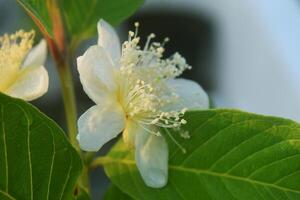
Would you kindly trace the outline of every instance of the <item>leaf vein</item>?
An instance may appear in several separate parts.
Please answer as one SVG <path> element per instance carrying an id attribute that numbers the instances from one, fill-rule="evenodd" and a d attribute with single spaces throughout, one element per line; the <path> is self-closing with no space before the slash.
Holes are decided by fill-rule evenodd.
<path id="1" fill-rule="evenodd" d="M 270 167 L 270 166 L 275 164 L 276 163 L 281 162 L 285 160 L 287 160 L 291 158 L 300 156 L 300 153 L 296 153 L 298 154 L 294 154 L 283 158 L 278 160 L 276 160 L 272 162 L 262 166 L 259 168 L 258 168 L 246 177 L 248 178 L 252 178 L 258 171 L 265 169 L 264 168 Z"/>
<path id="2" fill-rule="evenodd" d="M 220 181 L 224 186 L 227 191 L 228 191 L 228 195 L 229 193 L 231 197 L 232 195 L 232 198 L 237 200 L 236 196 L 233 194 L 227 186 L 226 182 L 224 181 L 222 177 L 220 177 Z"/>
<path id="3" fill-rule="evenodd" d="M 183 195 L 182 195 L 180 191 L 172 181 L 171 180 L 169 181 L 171 185 L 172 185 L 175 190 L 175 191 L 181 199 L 186 200 Z"/>
<path id="4" fill-rule="evenodd" d="M 6 197 L 7 197 L 12 200 L 16 200 L 16 199 L 6 192 L 1 190 L 0 189 L 0 194 L 2 194 Z"/>
<path id="5" fill-rule="evenodd" d="M 278 184 L 285 179 L 299 172 L 300 170 L 300 169 L 299 169 L 295 171 L 280 178 L 275 181 L 274 184 Z"/>
<path id="6" fill-rule="evenodd" d="M 268 193 L 276 200 L 277 200 L 277 197 L 275 196 L 274 195 L 270 188 L 265 186 L 263 186 Z"/>
<path id="7" fill-rule="evenodd" d="M 5 172 L 6 176 L 5 185 L 5 191 L 8 192 L 8 174 L 9 176 L 8 171 L 8 162 L 7 153 L 6 138 L 6 134 L 4 120 L 3 106 L 1 106 L 2 123 L 2 128 L 3 134 L 4 146 L 3 144 L 4 148 L 5 164 Z"/>
<path id="8" fill-rule="evenodd" d="M 219 135 L 224 131 L 232 127 L 232 126 L 236 126 L 236 125 L 251 121 L 253 121 L 253 119 L 246 119 L 248 120 L 243 120 L 239 122 L 234 124 L 230 124 L 229 126 L 224 127 L 216 132 L 216 133 L 209 138 L 203 143 L 199 146 L 203 146 L 205 145 L 213 139 Z M 184 165 L 189 159 L 189 158 L 194 156 L 194 152 L 195 153 L 200 149 L 196 148 L 190 153 L 190 155 L 185 158 L 181 163 L 181 165 Z"/>
<path id="9" fill-rule="evenodd" d="M 240 181 L 247 182 L 260 185 L 285 191 L 292 192 L 298 194 L 300 194 L 300 191 L 299 191 L 289 188 L 282 186 L 275 185 L 271 183 L 268 183 L 257 180 L 253 180 L 248 178 L 242 177 L 240 177 L 233 175 L 225 173 L 221 173 L 210 171 L 203 169 L 187 168 L 183 166 L 179 166 L 169 165 L 169 169 L 174 170 L 182 171 L 191 173 L 200 174 L 205 174 L 217 177 L 221 177 Z M 107 158 L 107 162 L 114 163 L 114 162 L 126 164 L 124 165 L 136 165 L 134 161 L 132 160 L 120 160 L 109 157 Z"/>
<path id="10" fill-rule="evenodd" d="M 252 183 L 251 182 L 251 186 L 255 189 L 256 192 L 257 190 L 257 194 L 261 197 L 263 198 L 261 199 L 265 199 L 265 197 L 262 193 L 257 187 L 257 185 L 256 185 Z"/>
<path id="11" fill-rule="evenodd" d="M 53 149 L 52 158 L 50 170 L 49 177 L 47 192 L 47 200 L 49 199 L 50 193 L 51 179 L 52 181 L 53 168 L 55 156 L 56 152 L 54 138 L 53 134 L 52 130 L 53 131 L 51 127 L 48 128 L 50 128 L 50 132 L 52 136 L 52 143 Z"/>
<path id="12" fill-rule="evenodd" d="M 263 151 L 269 148 L 285 142 L 288 141 L 300 141 L 300 139 L 285 139 L 287 140 L 283 140 L 272 144 L 256 151 L 249 155 L 245 157 L 237 163 L 230 168 L 230 169 L 225 172 L 226 173 L 230 174 L 230 172 L 231 172 L 246 160 L 248 160 L 254 156 L 262 151 Z"/>
<path id="13" fill-rule="evenodd" d="M 235 150 L 239 148 L 240 146 L 240 145 L 244 144 L 250 140 L 260 135 L 273 128 L 273 126 L 260 131 L 243 141 L 232 148 L 227 152 L 220 157 L 220 158 L 215 161 L 215 163 L 213 163 L 209 169 L 213 169 L 222 159 L 231 153 Z"/>
<path id="14" fill-rule="evenodd" d="M 60 198 L 60 200 L 62 199 L 66 188 L 68 182 L 70 178 L 70 173 L 72 168 L 73 162 L 73 156 L 70 151 L 67 151 L 71 154 L 70 158 L 71 156 L 71 160 L 69 161 L 71 161 L 69 166 L 67 175 L 65 183 L 64 183 L 62 192 Z"/>
<path id="15" fill-rule="evenodd" d="M 30 199 L 33 200 L 33 175 L 32 168 L 31 151 L 30 138 L 31 134 L 30 127 L 29 118 L 27 114 L 26 110 L 23 109 L 23 108 L 16 104 L 16 106 L 18 106 L 24 113 L 25 118 L 26 118 L 27 137 L 27 143 L 28 159 L 29 170 L 30 180 L 29 178 L 30 184 Z"/>
<path id="16" fill-rule="evenodd" d="M 199 127 L 195 128 L 195 130 L 193 130 L 191 135 L 195 135 L 193 134 L 200 129 L 206 124 L 210 121 L 214 119 L 216 117 L 220 115 L 223 115 L 223 113 L 220 113 L 216 114 L 213 116 L 209 118 L 207 118 L 207 120 L 202 123 Z M 171 156 L 170 154 L 170 160 L 173 159 L 173 158 L 179 150 L 179 148 L 173 152 Z M 199 115 L 198 113 L 194 115 Z M 165 131 L 167 131 L 166 129 Z"/>

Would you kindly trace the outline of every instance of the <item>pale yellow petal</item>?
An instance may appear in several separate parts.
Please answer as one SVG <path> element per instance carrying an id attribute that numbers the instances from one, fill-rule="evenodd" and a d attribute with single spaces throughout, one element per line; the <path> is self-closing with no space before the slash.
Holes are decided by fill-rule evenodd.
<path id="1" fill-rule="evenodd" d="M 33 67 L 24 69 L 17 77 L 11 86 L 10 86 L 3 92 L 9 95 L 14 97 L 24 99 L 22 100 L 30 101 L 42 96 L 43 95 L 47 92 L 49 83 L 49 79 L 47 71 L 43 66 L 38 66 L 40 67 Z"/>

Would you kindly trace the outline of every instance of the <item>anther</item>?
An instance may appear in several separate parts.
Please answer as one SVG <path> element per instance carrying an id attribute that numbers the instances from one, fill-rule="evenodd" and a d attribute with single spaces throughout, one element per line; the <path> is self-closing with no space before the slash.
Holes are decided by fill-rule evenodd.
<path id="1" fill-rule="evenodd" d="M 148 36 L 151 38 L 155 38 L 155 34 L 153 33 L 152 33 Z"/>
<path id="2" fill-rule="evenodd" d="M 129 32 L 129 36 L 132 37 L 134 36 L 134 32 L 130 31 Z"/>
<path id="3" fill-rule="evenodd" d="M 181 119 L 180 123 L 181 121 L 181 124 L 186 124 L 188 122 L 184 119 Z"/>

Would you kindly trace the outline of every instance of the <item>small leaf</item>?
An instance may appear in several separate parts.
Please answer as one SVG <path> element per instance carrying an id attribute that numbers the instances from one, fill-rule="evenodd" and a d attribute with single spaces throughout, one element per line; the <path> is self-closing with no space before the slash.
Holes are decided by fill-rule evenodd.
<path id="1" fill-rule="evenodd" d="M 122 192 L 119 188 L 114 185 L 110 185 L 108 189 L 105 194 L 104 199 L 105 200 L 133 200 L 133 198 L 132 198 L 126 194 Z"/>
<path id="2" fill-rule="evenodd" d="M 170 132 L 187 151 L 186 155 L 173 143 L 169 141 L 169 177 L 167 186 L 161 189 L 154 189 L 145 186 L 136 167 L 133 151 L 129 151 L 121 141 L 110 151 L 108 155 L 100 160 L 104 165 L 105 171 L 115 185 L 135 199 L 147 200 L 154 199 L 158 200 L 191 199 L 218 199 L 222 200 L 233 199 L 283 199 L 296 200 L 300 199 L 300 125 L 292 121 L 279 118 L 262 116 L 233 110 L 209 110 L 205 111 L 193 111 L 186 114 L 187 123 L 183 128 L 190 132 L 191 139 L 183 139 L 175 132 Z"/>
<path id="3" fill-rule="evenodd" d="M 16 99 L 0 94 L 0 187 L 0 195 L 9 194 L 8 198 L 40 200 L 41 199 L 71 199 L 73 191 L 77 178 L 81 172 L 82 164 L 79 156 L 72 146 L 68 142 L 66 137 L 62 130 L 51 120 L 31 105 L 21 100 Z"/>

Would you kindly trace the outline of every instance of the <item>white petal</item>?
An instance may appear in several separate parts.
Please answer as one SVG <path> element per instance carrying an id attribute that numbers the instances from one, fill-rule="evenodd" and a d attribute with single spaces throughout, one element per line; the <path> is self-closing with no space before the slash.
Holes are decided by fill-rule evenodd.
<path id="1" fill-rule="evenodd" d="M 43 38 L 39 43 L 39 44 L 32 48 L 28 54 L 27 55 L 23 63 L 22 68 L 30 67 L 35 66 L 40 66 L 44 65 L 45 62 L 47 57 L 47 45 L 45 40 Z"/>
<path id="2" fill-rule="evenodd" d="M 166 109 L 175 110 L 180 110 L 184 108 L 191 109 L 205 109 L 209 108 L 209 99 L 206 93 L 202 88 L 200 85 L 193 81 L 185 79 L 173 79 L 168 81 L 169 87 L 174 90 L 174 91 L 179 97 L 177 101 L 172 104 L 167 106 Z"/>
<path id="3" fill-rule="evenodd" d="M 98 105 L 94 106 L 89 109 L 79 118 L 78 123 L 78 132 L 77 139 L 82 150 L 89 151 L 97 151 L 106 143 L 117 136 L 124 128 L 125 124 L 125 116 L 123 111 L 121 107 L 117 102 L 113 103 L 109 102 L 104 102 L 100 105 L 102 106 Z"/>
<path id="4" fill-rule="evenodd" d="M 49 79 L 48 74 L 46 70 L 43 66 L 38 66 L 40 67 L 31 66 L 33 67 L 28 67 L 24 69 L 22 73 L 18 76 L 17 80 L 5 91 L 5 93 L 11 96 L 23 99 L 28 101 L 33 100 L 41 96 L 47 92 L 49 83 Z"/>
<path id="5" fill-rule="evenodd" d="M 84 54 L 83 56 L 77 58 L 77 64 L 81 82 L 84 90 L 91 99 L 96 103 L 102 103 L 103 99 L 105 99 L 109 96 L 114 95 L 115 91 L 117 87 L 115 82 L 114 75 L 113 67 L 105 52 L 102 47 L 96 45 L 90 47 Z"/>
<path id="6" fill-rule="evenodd" d="M 138 127 L 138 124 L 132 120 L 131 119 L 127 119 L 126 124 L 125 130 L 124 130 L 122 135 L 123 137 L 124 142 L 128 147 L 133 148 L 135 144 L 136 134 L 140 131 L 140 127 Z"/>
<path id="7" fill-rule="evenodd" d="M 121 55 L 121 47 L 120 43 L 119 38 L 113 27 L 104 20 L 102 19 L 100 19 L 97 25 L 98 33 L 98 45 L 104 48 L 107 52 L 114 63 L 118 61 Z"/>
<path id="8" fill-rule="evenodd" d="M 166 185 L 168 177 L 168 149 L 167 144 L 163 137 L 148 133 L 143 130 L 136 134 L 136 148 L 135 157 L 138 168 L 143 179 L 147 186 L 155 188 L 160 188 Z"/>

